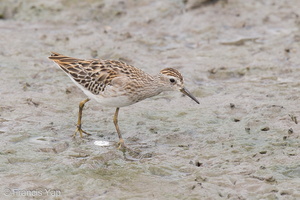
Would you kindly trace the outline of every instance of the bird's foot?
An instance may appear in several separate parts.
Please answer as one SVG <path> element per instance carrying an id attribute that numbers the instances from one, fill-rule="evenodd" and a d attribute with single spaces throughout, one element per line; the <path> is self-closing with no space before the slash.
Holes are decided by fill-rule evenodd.
<path id="1" fill-rule="evenodd" d="M 121 138 L 117 144 L 118 148 L 118 149 L 122 151 L 126 151 L 126 149 L 128 149 L 125 145 L 123 138 L 122 140 Z"/>
<path id="2" fill-rule="evenodd" d="M 124 159 L 128 161 L 138 161 L 140 160 L 139 156 L 140 158 L 140 152 L 132 149 L 126 146 L 125 146 L 123 138 L 122 140 L 121 138 L 117 144 L 118 148 L 118 150 L 119 150 L 123 152 Z"/>
<path id="3" fill-rule="evenodd" d="M 73 138 L 75 138 L 78 131 L 79 133 L 81 138 L 83 138 L 83 133 L 87 135 L 91 135 L 92 134 L 88 133 L 85 131 L 81 129 L 81 125 L 77 125 L 77 127 L 74 134 L 73 133 Z"/>

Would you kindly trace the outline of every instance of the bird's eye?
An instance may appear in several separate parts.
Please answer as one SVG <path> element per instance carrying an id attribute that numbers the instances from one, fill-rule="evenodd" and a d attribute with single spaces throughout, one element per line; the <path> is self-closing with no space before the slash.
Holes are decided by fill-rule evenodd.
<path id="1" fill-rule="evenodd" d="M 173 78 L 171 78 L 169 79 L 171 83 L 175 83 L 175 79 Z"/>

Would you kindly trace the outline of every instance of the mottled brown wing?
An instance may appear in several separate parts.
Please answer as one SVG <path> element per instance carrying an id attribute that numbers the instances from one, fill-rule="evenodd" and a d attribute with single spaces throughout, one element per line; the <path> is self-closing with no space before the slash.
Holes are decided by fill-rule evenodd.
<path id="1" fill-rule="evenodd" d="M 140 73 L 141 70 L 127 64 L 119 61 L 103 60 L 96 60 L 98 59 L 90 60 L 86 60 L 69 57 L 56 53 L 52 52 L 52 55 L 48 58 L 55 62 L 68 74 L 78 83 L 87 89 L 91 92 L 96 95 L 105 90 L 105 87 L 111 83 L 113 79 L 119 76 L 127 76 L 134 79 L 136 73 Z"/>
<path id="2" fill-rule="evenodd" d="M 53 53 L 49 58 L 55 62 L 68 74 L 78 83 L 91 92 L 96 95 L 104 91 L 106 85 L 110 84 L 113 78 L 117 77 L 117 72 L 113 70 L 108 67 L 100 60 L 85 60 L 68 57 L 57 53 Z"/>

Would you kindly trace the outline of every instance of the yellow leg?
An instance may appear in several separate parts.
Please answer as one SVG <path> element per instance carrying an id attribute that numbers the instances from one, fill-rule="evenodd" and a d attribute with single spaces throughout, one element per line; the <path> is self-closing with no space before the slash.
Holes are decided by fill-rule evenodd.
<path id="1" fill-rule="evenodd" d="M 78 119 L 77 126 L 76 130 L 73 136 L 74 137 L 75 137 L 77 132 L 79 132 L 81 139 L 83 136 L 82 132 L 83 133 L 84 133 L 88 135 L 90 135 L 90 134 L 81 129 L 81 124 L 82 126 L 81 122 L 82 116 L 82 111 L 85 104 L 87 102 L 91 99 L 88 98 L 80 102 L 79 107 Z"/>
<path id="2" fill-rule="evenodd" d="M 118 124 L 118 118 L 119 108 L 117 107 L 115 112 L 113 120 L 116 130 L 118 134 L 119 140 L 118 145 L 118 149 L 124 149 L 126 148 L 124 142 L 124 141 L 120 132 Z"/>

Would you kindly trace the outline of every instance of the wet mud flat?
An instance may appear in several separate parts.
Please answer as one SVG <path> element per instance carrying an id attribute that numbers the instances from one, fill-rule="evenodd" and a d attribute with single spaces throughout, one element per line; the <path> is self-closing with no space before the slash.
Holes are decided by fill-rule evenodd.
<path id="1" fill-rule="evenodd" d="M 25 3 L 9 0 L 0 2 L 0 75 L 0 93 L 1 97 L 0 114 L 0 167 L 1 175 L 0 194 L 2 199 L 132 199 L 300 199 L 299 115 L 300 66 L 299 49 L 299 1 L 243 1 L 233 0 L 204 3 L 200 1 L 78 1 L 59 0 L 44 2 L 30 0 Z M 78 103 L 86 97 L 56 65 L 47 59 L 51 50 L 73 57 L 88 59 L 92 58 L 119 59 L 153 74 L 167 67 L 174 67 L 184 75 L 186 87 L 200 100 L 200 106 L 178 92 L 166 93 L 120 109 L 119 124 L 126 144 L 136 152 L 124 154 L 114 146 L 118 139 L 112 120 L 115 109 L 103 107 L 92 101 L 87 103 L 84 110 L 83 128 L 93 135 L 82 139 L 72 139 L 77 119 Z M 109 141 L 111 145 L 104 147 L 96 146 L 94 141 Z"/>

